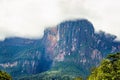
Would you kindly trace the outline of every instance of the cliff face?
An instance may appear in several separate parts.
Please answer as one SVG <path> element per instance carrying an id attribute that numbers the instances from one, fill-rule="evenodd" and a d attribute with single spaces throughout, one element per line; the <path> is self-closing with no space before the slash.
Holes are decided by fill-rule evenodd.
<path id="1" fill-rule="evenodd" d="M 63 22 L 56 27 L 51 28 L 47 28 L 44 32 L 44 37 L 38 40 L 34 40 L 18 38 L 13 38 L 7 39 L 3 42 L 0 42 L 0 60 L 1 58 L 0 65 L 0 69 L 3 69 L 7 71 L 13 75 L 13 76 L 17 76 L 22 74 L 24 75 L 35 74 L 43 72 L 49 70 L 49 69 L 54 70 L 62 70 L 60 71 L 64 74 L 77 75 L 87 76 L 89 73 L 91 67 L 97 66 L 104 57 L 109 53 L 119 52 L 120 50 L 120 42 L 116 42 L 113 40 L 117 37 L 103 32 L 95 33 L 93 25 L 87 20 L 83 19 L 85 20 L 79 20 L 67 21 Z"/>
<path id="2" fill-rule="evenodd" d="M 67 21 L 60 24 L 56 27 L 52 28 L 49 28 L 45 31 L 44 36 L 42 40 L 43 44 L 45 45 L 46 53 L 48 53 L 48 56 L 52 56 L 47 58 L 49 58 L 57 61 L 58 60 L 59 62 L 58 56 L 60 55 L 62 59 L 66 56 L 70 56 L 74 55 L 79 54 L 79 56 L 85 56 L 85 55 L 90 58 L 92 59 L 90 60 L 98 59 L 97 61 L 102 59 L 103 58 L 108 54 L 106 53 L 111 53 L 118 52 L 120 49 L 120 44 L 119 42 L 115 42 L 114 40 L 116 37 L 116 36 L 108 34 L 105 33 L 101 31 L 102 32 L 96 33 L 94 32 L 94 28 L 92 24 L 89 21 L 85 20 L 77 20 L 73 21 Z M 62 56 L 63 55 L 65 56 Z"/>
<path id="3" fill-rule="evenodd" d="M 62 23 L 57 26 L 57 28 L 53 28 L 49 29 L 47 36 L 47 42 L 51 45 L 46 47 L 51 50 L 47 52 L 49 53 L 49 52 L 51 53 L 49 57 L 50 58 L 53 60 L 52 69 L 55 70 L 59 70 L 57 69 L 64 70 L 61 72 L 67 72 L 65 71 L 76 73 L 74 72 L 78 71 L 78 74 L 76 75 L 80 75 L 84 76 L 88 75 L 91 68 L 96 66 L 99 65 L 100 61 L 110 53 L 119 52 L 120 50 L 120 43 L 118 42 L 114 42 L 114 40 L 116 37 L 116 36 L 104 33 L 104 32 L 95 33 L 94 31 L 94 27 L 93 26 L 89 21 L 85 20 L 77 20 L 73 21 L 67 21 Z M 48 53 L 47 55 L 49 55 Z M 50 37 L 52 38 L 49 38 Z M 70 67 L 72 68 L 69 68 Z"/>

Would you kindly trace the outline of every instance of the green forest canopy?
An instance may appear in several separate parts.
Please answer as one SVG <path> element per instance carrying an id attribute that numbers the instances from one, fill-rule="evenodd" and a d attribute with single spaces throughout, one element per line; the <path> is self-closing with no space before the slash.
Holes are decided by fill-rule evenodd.
<path id="1" fill-rule="evenodd" d="M 88 80 L 120 80 L 120 53 L 115 53 L 117 54 L 112 54 L 108 55 L 108 57 L 102 61 L 100 65 L 92 71 L 90 77 L 89 75 Z"/>
<path id="2" fill-rule="evenodd" d="M 12 80 L 12 78 L 9 74 L 5 72 L 0 70 L 0 80 Z"/>

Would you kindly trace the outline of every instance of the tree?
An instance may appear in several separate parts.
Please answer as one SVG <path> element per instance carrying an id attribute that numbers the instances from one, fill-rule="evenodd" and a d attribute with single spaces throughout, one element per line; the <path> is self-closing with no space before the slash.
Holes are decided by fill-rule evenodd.
<path id="1" fill-rule="evenodd" d="M 0 70 L 0 80 L 12 80 L 12 78 L 9 74 L 5 72 Z"/>
<path id="2" fill-rule="evenodd" d="M 120 53 L 115 53 L 117 54 L 112 54 L 108 55 L 108 57 L 102 61 L 102 63 L 96 68 L 92 71 L 90 77 L 89 75 L 88 80 L 120 80 Z"/>

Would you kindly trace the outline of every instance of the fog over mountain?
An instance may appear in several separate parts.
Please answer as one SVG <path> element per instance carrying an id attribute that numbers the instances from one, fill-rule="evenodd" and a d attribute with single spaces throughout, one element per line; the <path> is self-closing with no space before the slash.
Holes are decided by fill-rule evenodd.
<path id="1" fill-rule="evenodd" d="M 96 32 L 97 31 L 102 30 L 108 33 L 114 34 L 117 35 L 118 38 L 116 39 L 120 39 L 120 33 L 119 28 L 120 24 L 119 20 L 120 18 L 119 13 L 120 15 L 120 1 L 118 0 L 77 0 L 0 0 L 0 40 L 3 40 L 7 37 L 13 37 L 15 36 L 29 38 L 40 38 L 43 34 L 44 29 L 47 27 L 52 27 L 63 21 L 71 19 L 85 18 L 91 21 L 95 27 Z"/>

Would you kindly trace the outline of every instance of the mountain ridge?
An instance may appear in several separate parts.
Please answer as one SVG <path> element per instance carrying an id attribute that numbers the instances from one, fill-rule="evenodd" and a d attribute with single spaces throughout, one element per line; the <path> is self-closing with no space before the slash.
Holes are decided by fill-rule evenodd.
<path id="1" fill-rule="evenodd" d="M 11 38 L 5 39 L 5 41 L 0 42 L 0 60 L 1 58 L 0 65 L 0 69 L 2 69 L 8 72 L 14 77 L 21 77 L 20 75 L 24 76 L 41 73 L 45 71 L 58 71 L 56 70 L 60 71 L 61 74 L 68 75 L 81 76 L 85 77 L 90 73 L 90 69 L 95 66 L 99 65 L 100 61 L 105 57 L 106 57 L 108 53 L 112 53 L 119 52 L 120 50 L 120 42 L 118 41 L 119 42 L 114 41 L 116 37 L 117 36 L 111 35 L 109 33 L 109 35 L 104 32 L 102 32 L 96 33 L 92 24 L 92 23 L 85 19 L 80 19 L 82 20 L 75 20 L 65 21 L 57 25 L 56 27 L 48 28 L 44 31 L 44 35 L 41 39 L 31 40 L 33 39 L 15 38 Z"/>

